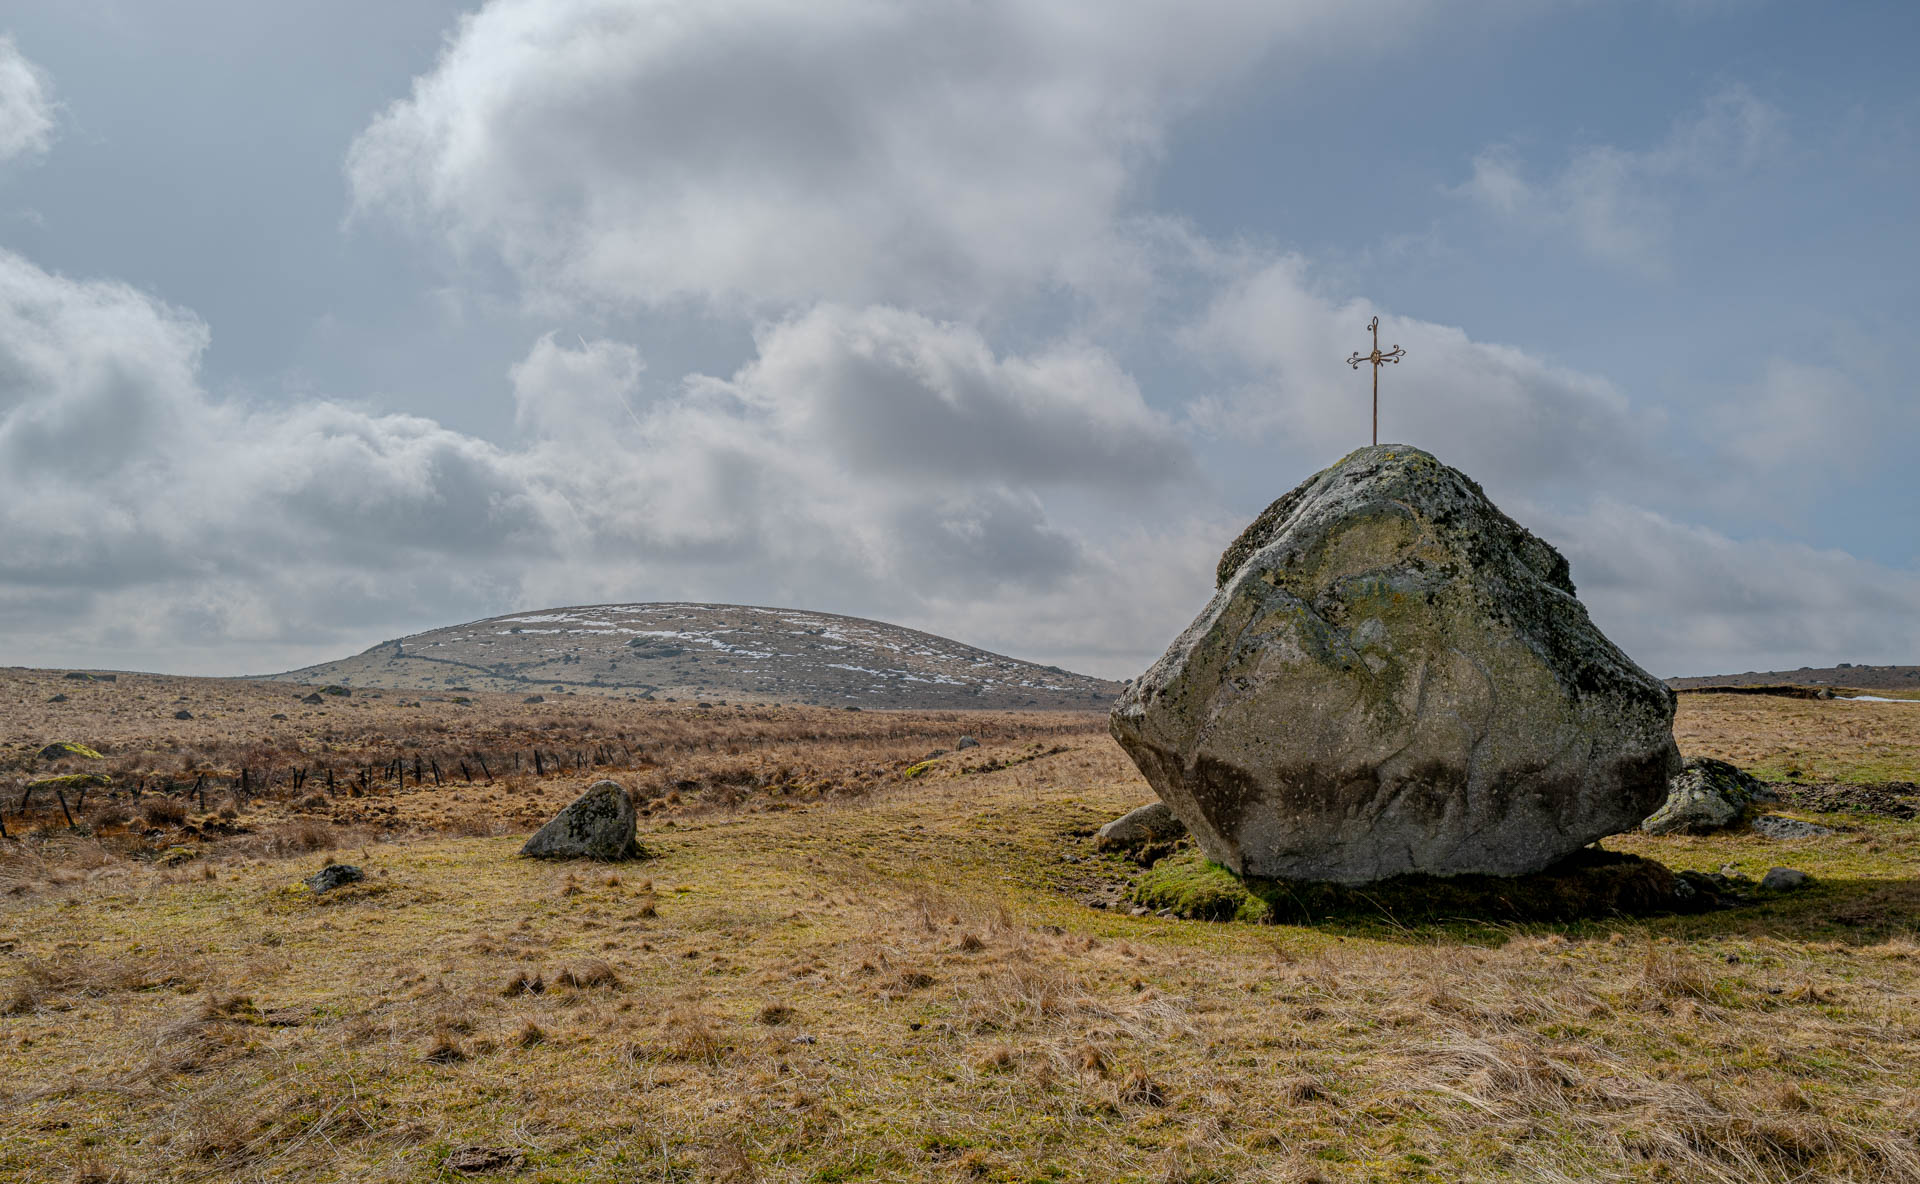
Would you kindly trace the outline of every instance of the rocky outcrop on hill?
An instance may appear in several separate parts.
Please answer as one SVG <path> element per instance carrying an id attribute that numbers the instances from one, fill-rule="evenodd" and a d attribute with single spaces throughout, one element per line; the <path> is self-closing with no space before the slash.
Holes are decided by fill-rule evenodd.
<path id="1" fill-rule="evenodd" d="M 1576 598 L 1567 563 L 1554 549 L 1499 511 L 1472 480 L 1418 449 L 1386 444 L 1357 451 L 1276 501 L 1228 548 L 1219 566 L 1217 595 L 1160 660 L 1125 692 L 1110 716 L 1112 732 L 1211 858 L 1244 875 L 1357 884 L 1408 873 L 1516 875 L 1540 870 L 1602 836 L 1632 829 L 1659 805 L 1680 762 L 1672 737 L 1673 693 L 1604 638 Z"/>

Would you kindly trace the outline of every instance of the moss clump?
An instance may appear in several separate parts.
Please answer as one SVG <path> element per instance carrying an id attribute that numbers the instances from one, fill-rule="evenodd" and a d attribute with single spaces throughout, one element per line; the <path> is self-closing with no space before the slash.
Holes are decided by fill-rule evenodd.
<path id="1" fill-rule="evenodd" d="M 1135 881 L 1132 897 L 1137 903 L 1154 910 L 1168 910 L 1184 918 L 1214 921 L 1270 921 L 1271 905 L 1253 890 L 1260 882 L 1247 880 L 1191 849 L 1158 861 Z"/>
<path id="2" fill-rule="evenodd" d="M 79 789 L 85 787 L 110 787 L 113 779 L 105 775 L 92 773 L 74 773 L 52 776 L 34 780 L 25 787 L 27 791 Z"/>
<path id="3" fill-rule="evenodd" d="M 919 777 L 929 771 L 936 764 L 931 759 L 913 765 L 904 770 L 903 776 L 910 779 Z"/>
<path id="4" fill-rule="evenodd" d="M 1539 873 L 1516 877 L 1407 875 L 1358 886 L 1241 877 L 1190 848 L 1161 861 L 1135 881 L 1132 896 L 1136 903 L 1191 919 L 1309 923 L 1330 918 L 1384 918 L 1399 923 L 1453 920 L 1554 921 L 1706 911 L 1721 904 L 1712 881 L 1692 873 L 1675 873 L 1659 863 L 1637 856 L 1588 848 Z"/>
<path id="5" fill-rule="evenodd" d="M 56 760 L 68 757 L 75 757 L 87 759 L 102 759 L 102 754 L 86 746 L 70 742 L 56 742 L 46 746 L 39 751 L 38 755 L 41 760 Z"/>

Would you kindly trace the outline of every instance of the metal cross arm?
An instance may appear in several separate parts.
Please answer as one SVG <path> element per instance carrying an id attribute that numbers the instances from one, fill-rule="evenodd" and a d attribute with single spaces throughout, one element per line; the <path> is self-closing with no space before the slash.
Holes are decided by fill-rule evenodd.
<path id="1" fill-rule="evenodd" d="M 1379 319 L 1376 315 L 1371 319 L 1368 327 L 1372 334 L 1373 346 L 1370 354 L 1362 354 L 1356 351 L 1347 360 L 1349 365 L 1356 370 L 1360 364 L 1371 363 L 1373 370 L 1373 444 L 1378 444 L 1378 382 L 1379 368 L 1382 363 L 1398 363 L 1406 352 L 1396 344 L 1383 353 L 1379 347 L 1378 335 Z"/>

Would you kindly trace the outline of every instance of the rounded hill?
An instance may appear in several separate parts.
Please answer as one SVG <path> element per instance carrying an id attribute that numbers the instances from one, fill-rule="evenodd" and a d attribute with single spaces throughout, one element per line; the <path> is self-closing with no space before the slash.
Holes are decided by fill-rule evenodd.
<path id="1" fill-rule="evenodd" d="M 558 608 L 510 614 L 383 642 L 358 655 L 273 676 L 284 681 L 439 692 L 474 690 L 684 700 L 700 699 L 889 708 L 1093 709 L 1104 707 L 1121 691 L 1121 684 L 996 654 L 931 634 L 871 620 L 801 610 L 697 603 L 635 603 Z"/>

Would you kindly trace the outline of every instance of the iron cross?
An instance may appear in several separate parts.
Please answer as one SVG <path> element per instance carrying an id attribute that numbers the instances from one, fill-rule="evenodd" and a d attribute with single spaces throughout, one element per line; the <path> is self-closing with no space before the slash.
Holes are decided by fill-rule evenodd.
<path id="1" fill-rule="evenodd" d="M 1406 352 L 1395 343 L 1388 352 L 1383 353 L 1379 348 L 1378 337 L 1379 318 L 1375 316 L 1370 320 L 1369 327 L 1373 337 L 1372 353 L 1363 355 L 1355 351 L 1347 361 L 1354 370 L 1362 363 L 1371 363 L 1373 367 L 1373 444 L 1378 444 L 1378 382 L 1379 366 L 1383 363 L 1398 363 Z"/>

